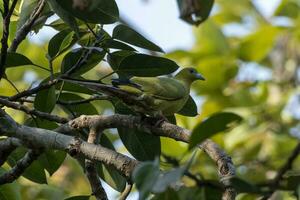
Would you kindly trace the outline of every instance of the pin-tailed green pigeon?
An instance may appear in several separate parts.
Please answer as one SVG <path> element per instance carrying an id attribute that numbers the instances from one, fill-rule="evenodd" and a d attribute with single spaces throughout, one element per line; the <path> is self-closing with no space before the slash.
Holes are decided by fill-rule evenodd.
<path id="1" fill-rule="evenodd" d="M 113 86 L 75 80 L 63 79 L 63 80 L 79 84 L 93 90 L 117 97 L 134 110 L 151 116 L 169 116 L 181 110 L 189 98 L 190 87 L 193 82 L 197 80 L 205 80 L 202 75 L 197 72 L 195 68 L 184 68 L 173 77 L 133 77 L 126 81 L 115 79 L 112 82 Z"/>

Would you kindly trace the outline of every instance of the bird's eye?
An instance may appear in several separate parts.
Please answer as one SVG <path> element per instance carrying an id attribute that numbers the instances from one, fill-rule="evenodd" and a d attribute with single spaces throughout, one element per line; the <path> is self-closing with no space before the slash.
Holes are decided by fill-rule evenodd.
<path id="1" fill-rule="evenodd" d="M 194 73 L 194 70 L 192 69 L 188 70 L 191 72 L 189 73 Z"/>

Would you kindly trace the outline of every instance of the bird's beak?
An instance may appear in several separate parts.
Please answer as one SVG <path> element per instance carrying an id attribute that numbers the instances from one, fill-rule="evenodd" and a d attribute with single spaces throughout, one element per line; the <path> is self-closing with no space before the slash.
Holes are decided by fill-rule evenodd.
<path id="1" fill-rule="evenodd" d="M 201 74 L 197 73 L 196 78 L 198 80 L 203 80 L 204 82 L 205 79 Z"/>

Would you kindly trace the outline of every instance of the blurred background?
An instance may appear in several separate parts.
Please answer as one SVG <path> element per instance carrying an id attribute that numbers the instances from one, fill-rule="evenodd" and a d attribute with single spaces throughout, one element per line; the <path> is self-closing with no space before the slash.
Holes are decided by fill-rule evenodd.
<path id="1" fill-rule="evenodd" d="M 260 183 L 273 178 L 277 170 L 285 161 L 300 138 L 300 90 L 298 85 L 300 76 L 299 64 L 300 60 L 300 0 L 216 0 L 213 10 L 209 19 L 198 27 L 192 27 L 179 19 L 179 12 L 175 0 L 129 0 L 116 0 L 123 20 L 166 51 L 166 57 L 173 59 L 182 67 L 195 67 L 206 78 L 205 82 L 193 84 L 193 95 L 197 102 L 199 116 L 192 118 L 177 115 L 176 118 L 179 125 L 189 129 L 193 128 L 195 124 L 213 113 L 220 111 L 232 111 L 241 115 L 245 119 L 242 124 L 228 133 L 220 133 L 213 138 L 231 156 L 236 167 L 238 176 L 254 183 Z M 50 185 L 37 185 L 25 179 L 20 179 L 23 199 L 60 199 L 67 196 L 83 194 L 90 194 L 89 184 L 84 178 L 82 170 L 74 160 L 68 157 L 65 163 L 48 181 Z M 20 50 L 34 62 L 42 66 L 47 66 L 47 60 L 45 56 L 50 38 L 58 32 L 50 27 L 45 27 L 36 34 L 32 33 L 24 43 L 20 46 Z M 19 90 L 23 90 L 43 80 L 48 75 L 43 71 L 33 67 L 24 67 L 23 70 L 8 69 L 8 78 L 15 83 Z M 214 164 L 204 153 L 199 152 L 191 170 L 196 173 L 208 179 L 218 178 Z M 162 138 L 162 152 L 167 155 L 175 157 L 180 160 L 184 160 L 190 156 L 186 154 L 187 145 L 168 139 Z M 103 61 L 93 72 L 84 75 L 90 78 L 100 77 L 111 71 Z M 13 95 L 17 91 L 7 82 L 3 79 L 0 85 L 0 95 Z M 107 132 L 117 149 L 125 154 L 129 155 L 116 136 L 114 129 Z M 96 102 L 93 107 L 103 113 L 113 113 L 110 103 Z M 281 192 L 277 194 L 276 199 L 296 199 L 288 192 Z M 17 111 L 10 110 L 10 114 L 20 121 L 26 120 L 25 115 Z M 105 183 L 110 198 L 115 199 L 118 193 Z M 255 199 L 256 196 L 240 194 L 237 199 Z M 62 56 L 54 61 L 54 69 L 59 70 Z M 294 170 L 297 174 L 300 169 L 300 158 L 294 164 Z M 103 26 L 106 31 L 111 32 L 113 26 Z M 133 193 L 129 199 L 137 199 L 137 194 Z M 186 180 L 187 185 L 195 184 Z M 55 19 L 55 17 L 50 19 L 49 23 Z"/>

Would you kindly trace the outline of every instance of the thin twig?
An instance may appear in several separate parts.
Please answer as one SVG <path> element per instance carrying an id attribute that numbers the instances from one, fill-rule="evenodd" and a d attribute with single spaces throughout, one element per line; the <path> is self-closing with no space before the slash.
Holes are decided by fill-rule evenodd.
<path id="1" fill-rule="evenodd" d="M 300 142 L 299 142 L 294 149 L 290 155 L 287 160 L 284 164 L 278 171 L 277 175 L 275 177 L 269 185 L 271 189 L 271 192 L 263 197 L 261 200 L 266 200 L 270 198 L 274 193 L 279 186 L 280 185 L 280 181 L 284 178 L 285 173 L 292 168 L 293 163 L 300 153 Z"/>
<path id="2" fill-rule="evenodd" d="M 86 174 L 90 183 L 92 189 L 92 193 L 96 198 L 98 200 L 108 200 L 107 194 L 106 193 L 102 185 L 100 178 L 99 178 L 95 164 L 95 162 L 91 160 L 87 159 L 86 158 L 85 163 Z M 93 128 L 91 128 L 89 134 L 87 142 L 92 144 L 96 144 L 101 132 L 101 131 L 96 130 Z"/>
<path id="3" fill-rule="evenodd" d="M 90 26 L 88 23 L 85 23 L 85 24 L 89 30 L 94 36 L 95 38 L 99 39 L 99 37 Z"/>
<path id="4" fill-rule="evenodd" d="M 0 98 L 0 104 L 4 105 L 4 106 L 12 108 L 18 110 L 22 111 L 28 114 L 37 116 L 41 118 L 56 122 L 61 123 L 67 123 L 69 120 L 66 118 L 61 117 L 56 115 L 52 115 L 48 113 L 43 112 L 33 109 L 28 108 L 27 106 L 12 102 L 11 101 L 6 99 Z"/>
<path id="5" fill-rule="evenodd" d="M 202 180 L 200 179 L 195 175 L 188 171 L 184 174 L 184 175 L 195 181 L 198 187 L 200 188 L 204 187 L 208 187 L 216 189 L 223 191 L 224 191 L 224 187 L 223 189 L 222 185 L 214 183 L 213 181 L 206 180 Z"/>
<path id="6" fill-rule="evenodd" d="M 203 180 L 199 178 L 195 175 L 190 172 L 191 171 L 187 171 L 183 174 L 196 182 L 197 186 L 201 188 L 201 187 L 205 186 L 217 189 L 224 191 L 224 188 L 219 184 L 217 184 L 211 181 L 205 180 Z M 178 159 L 172 157 L 165 154 L 162 154 L 163 158 L 165 159 L 167 163 L 169 163 L 175 167 L 181 166 L 180 165 L 180 163 Z"/>
<path id="7" fill-rule="evenodd" d="M 34 24 L 40 15 L 45 5 L 46 1 L 44 0 L 40 0 L 35 8 L 29 18 L 16 33 L 15 37 L 8 51 L 11 52 L 16 52 L 17 49 L 20 43 L 25 39 L 27 35 L 31 30 Z"/>
<path id="8" fill-rule="evenodd" d="M 122 193 L 121 194 L 119 198 L 119 200 L 126 200 L 130 193 L 132 189 L 133 185 L 132 183 L 128 183 L 126 186 L 126 187 Z"/>
<path id="9" fill-rule="evenodd" d="M 23 91 L 13 96 L 9 97 L 9 99 L 7 100 L 14 101 L 15 101 L 23 97 L 27 97 L 33 94 L 35 94 L 40 91 L 46 89 L 50 88 L 53 84 L 54 85 L 60 81 L 61 80 L 55 79 L 54 80 L 46 82 L 47 83 L 42 83 L 36 87 L 34 88 Z"/>
<path id="10" fill-rule="evenodd" d="M 35 150 L 29 150 L 22 159 L 18 161 L 14 167 L 9 171 L 0 176 L 0 185 L 7 184 L 5 183 L 10 183 L 14 181 L 21 176 L 24 172 L 32 163 L 34 161 L 39 157 L 40 153 L 39 151 Z"/>
<path id="11" fill-rule="evenodd" d="M 112 71 L 114 72 L 111 72 L 103 76 L 99 79 L 99 83 L 100 82 L 104 79 L 116 73 L 116 71 Z"/>
<path id="12" fill-rule="evenodd" d="M 2 45 L 1 49 L 0 64 L 0 80 L 2 79 L 5 73 L 5 67 L 7 55 L 8 46 L 9 30 L 11 16 L 13 12 L 15 7 L 18 0 L 13 0 L 11 7 L 9 9 L 9 0 L 3 0 L 3 9 L 4 7 L 3 14 L 3 26 L 1 43 Z"/>
<path id="13" fill-rule="evenodd" d="M 102 95 L 94 95 L 90 97 L 91 98 L 80 100 L 68 101 L 58 100 L 58 103 L 62 105 L 77 105 L 82 104 L 89 103 L 93 101 L 100 100 L 111 100 L 111 97 L 110 96 Z"/>
<path id="14" fill-rule="evenodd" d="M 4 79 L 15 89 L 17 93 L 21 93 L 20 92 L 13 82 L 11 81 L 7 78 Z"/>
<path id="15" fill-rule="evenodd" d="M 19 146 L 21 146 L 21 141 L 19 139 L 13 138 L 7 138 L 3 140 L 0 140 L 0 166 L 2 166 L 5 162 L 12 151 L 13 151 Z"/>

